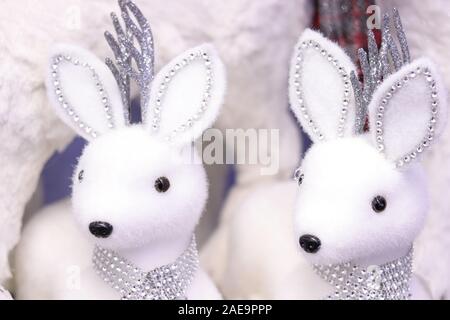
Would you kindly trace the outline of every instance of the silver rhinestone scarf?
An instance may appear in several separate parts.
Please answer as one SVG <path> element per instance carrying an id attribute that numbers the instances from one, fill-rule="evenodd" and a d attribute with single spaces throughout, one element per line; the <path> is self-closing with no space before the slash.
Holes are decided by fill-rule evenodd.
<path id="1" fill-rule="evenodd" d="M 409 287 L 412 274 L 412 263 L 413 249 L 411 248 L 407 255 L 395 260 L 379 266 L 370 266 L 366 268 L 350 263 L 346 263 L 331 265 L 314 265 L 314 269 L 318 275 L 334 287 L 334 292 L 324 298 L 327 300 L 408 300 L 411 296 Z"/>
<path id="2" fill-rule="evenodd" d="M 99 276 L 114 289 L 120 292 L 123 300 L 165 300 L 186 299 L 186 291 L 190 284 L 199 266 L 199 261 L 195 238 L 196 237 L 192 237 L 191 243 L 185 251 L 174 262 L 159 267 L 150 271 L 144 271 L 129 261 L 121 257 L 113 251 L 96 246 L 94 250 L 92 259 L 94 268 Z"/>

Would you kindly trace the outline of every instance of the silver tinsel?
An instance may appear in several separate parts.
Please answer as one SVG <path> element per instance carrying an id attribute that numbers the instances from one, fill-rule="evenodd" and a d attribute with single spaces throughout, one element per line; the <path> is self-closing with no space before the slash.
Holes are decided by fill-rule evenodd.
<path id="1" fill-rule="evenodd" d="M 410 62 L 410 56 L 405 34 L 401 22 L 398 10 L 393 9 L 393 22 L 396 34 L 401 50 L 401 55 L 391 31 L 391 18 L 387 13 L 383 16 L 382 27 L 382 42 L 379 52 L 376 44 L 374 34 L 370 29 L 368 32 L 368 54 L 361 48 L 358 52 L 360 65 L 362 70 L 364 85 L 359 82 L 356 74 L 352 73 L 351 78 L 355 96 L 356 108 L 356 117 L 355 134 L 363 133 L 368 106 L 378 85 L 391 74 Z"/>
<path id="2" fill-rule="evenodd" d="M 186 291 L 192 281 L 199 266 L 199 261 L 195 238 L 193 237 L 189 246 L 173 263 L 161 266 L 150 271 L 145 271 L 119 255 L 113 251 L 96 246 L 92 258 L 94 268 L 101 278 L 121 294 L 123 300 L 163 300 L 186 299 Z"/>
<path id="3" fill-rule="evenodd" d="M 373 266 L 366 268 L 350 263 L 345 263 L 325 266 L 319 265 L 314 266 L 316 273 L 334 287 L 334 292 L 324 298 L 330 300 L 408 300 L 411 296 L 409 286 L 412 274 L 412 261 L 413 249 L 411 248 L 407 255 L 395 260 L 379 266 Z"/>
<path id="4" fill-rule="evenodd" d="M 114 54 L 116 61 L 115 65 L 109 57 L 105 61 L 115 78 L 120 90 L 125 110 L 126 123 L 131 122 L 130 115 L 131 104 L 130 99 L 130 79 L 134 80 L 139 87 L 140 95 L 141 118 L 144 119 L 148 105 L 150 93 L 151 82 L 154 76 L 154 51 L 153 38 L 149 23 L 137 6 L 132 2 L 128 0 L 119 0 L 119 6 L 121 10 L 121 16 L 125 25 L 125 29 L 121 26 L 117 16 L 112 12 L 111 16 L 117 37 L 117 40 L 106 30 L 105 37 Z M 130 11 L 137 23 L 137 25 L 130 16 Z M 137 69 L 133 68 L 133 61 L 135 62 Z M 139 46 L 139 50 L 135 46 L 135 41 Z"/>
<path id="5" fill-rule="evenodd" d="M 397 33 L 397 37 L 399 42 L 403 57 L 403 64 L 406 64 L 410 62 L 410 54 L 408 45 L 405 33 L 402 25 L 400 16 L 398 11 L 395 7 L 393 10 L 393 19 L 395 28 Z"/>

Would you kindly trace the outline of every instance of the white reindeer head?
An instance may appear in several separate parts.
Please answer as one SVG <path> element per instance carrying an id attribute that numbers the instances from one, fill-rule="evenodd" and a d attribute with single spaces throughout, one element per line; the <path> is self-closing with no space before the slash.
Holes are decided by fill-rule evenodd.
<path id="1" fill-rule="evenodd" d="M 106 37 L 114 51 L 118 67 L 107 59 L 107 65 L 90 53 L 77 47 L 66 45 L 57 46 L 51 55 L 49 76 L 47 86 L 50 99 L 59 117 L 80 135 L 89 141 L 80 158 L 73 177 L 73 210 L 81 229 L 99 244 L 110 249 L 127 249 L 182 236 L 190 236 L 198 222 L 207 198 L 207 180 L 205 172 L 193 148 L 193 143 L 214 121 L 218 114 L 225 88 L 225 70 L 212 45 L 203 45 L 187 51 L 170 62 L 153 79 L 153 49 L 151 33 L 146 20 L 134 4 L 127 1 L 120 1 L 123 17 L 127 28 L 141 47 L 140 53 L 133 45 L 133 38 L 126 38 L 114 14 L 113 20 L 118 36 L 118 42 L 107 32 Z M 135 79 L 141 92 L 142 123 L 130 124 L 129 107 L 130 80 Z M 128 9 L 134 14 L 139 26 L 128 16 Z M 131 66 L 131 60 L 135 60 L 137 72 Z"/>
<path id="2" fill-rule="evenodd" d="M 428 207 L 427 190 L 425 176 L 417 160 L 443 130 L 446 117 L 446 98 L 444 88 L 434 65 L 428 59 L 420 59 L 410 63 L 406 45 L 401 47 L 403 59 L 394 44 L 386 24 L 383 31 L 383 42 L 379 56 L 372 32 L 369 35 L 369 62 L 364 51 L 360 51 L 360 58 L 365 80 L 364 93 L 355 75 L 356 68 L 341 48 L 318 33 L 310 30 L 304 32 L 296 46 L 291 65 L 289 94 L 292 109 L 303 128 L 314 142 L 296 173 L 299 184 L 299 193 L 295 215 L 296 236 L 307 258 L 314 264 L 330 264 L 383 258 L 408 250 L 423 225 Z M 370 132 L 364 134 L 365 109 L 369 110 Z M 395 65 L 393 75 L 388 70 L 388 52 Z M 400 39 L 403 35 L 402 30 L 397 30 Z M 396 11 L 394 18 L 399 19 Z"/>

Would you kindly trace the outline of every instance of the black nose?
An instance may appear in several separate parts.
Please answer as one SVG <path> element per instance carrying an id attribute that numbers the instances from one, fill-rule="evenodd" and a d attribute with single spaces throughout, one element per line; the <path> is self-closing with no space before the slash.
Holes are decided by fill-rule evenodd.
<path id="1" fill-rule="evenodd" d="M 320 239 L 317 237 L 312 235 L 306 234 L 307 235 L 302 235 L 299 240 L 300 245 L 303 250 L 308 253 L 315 253 L 320 249 L 321 243 Z"/>
<path id="2" fill-rule="evenodd" d="M 100 221 L 96 221 L 89 224 L 89 231 L 96 237 L 102 238 L 106 238 L 110 236 L 113 230 L 113 226 L 109 223 Z"/>

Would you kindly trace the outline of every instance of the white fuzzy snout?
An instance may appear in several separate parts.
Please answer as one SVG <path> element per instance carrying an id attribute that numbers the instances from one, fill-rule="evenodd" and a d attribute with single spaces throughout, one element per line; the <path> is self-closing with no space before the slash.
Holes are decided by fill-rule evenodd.
<path id="1" fill-rule="evenodd" d="M 110 248 L 119 249 L 135 248 L 147 244 L 192 233 L 203 209 L 207 196 L 207 184 L 205 172 L 196 155 L 190 147 L 181 150 L 153 137 L 139 124 L 131 127 L 114 130 L 91 142 L 84 150 L 73 176 L 73 207 L 76 218 L 82 230 L 94 241 Z M 192 161 L 191 156 L 198 161 Z"/>
<path id="2" fill-rule="evenodd" d="M 403 170 L 399 170 L 372 146 L 368 142 L 366 137 L 353 137 L 316 144 L 309 150 L 302 164 L 303 179 L 299 189 L 299 194 L 295 216 L 296 235 L 299 242 L 304 235 L 315 236 L 320 242 L 320 249 L 315 248 L 315 238 L 309 244 L 316 250 L 302 250 L 313 263 L 327 264 L 387 257 L 409 248 L 422 227 L 428 207 L 428 198 L 424 175 L 420 166 L 416 164 Z M 378 212 L 373 207 L 380 209 L 374 201 L 378 195 L 387 201 L 385 208 Z M 304 237 L 303 246 L 307 243 Z"/>

